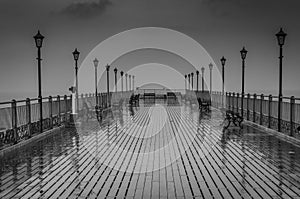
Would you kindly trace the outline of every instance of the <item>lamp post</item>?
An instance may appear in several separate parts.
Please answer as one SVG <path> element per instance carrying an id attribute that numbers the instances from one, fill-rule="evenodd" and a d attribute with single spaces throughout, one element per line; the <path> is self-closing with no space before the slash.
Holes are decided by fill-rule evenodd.
<path id="1" fill-rule="evenodd" d="M 126 91 L 128 91 L 128 87 L 127 80 L 128 74 L 126 72 L 125 76 L 126 86 Z"/>
<path id="2" fill-rule="evenodd" d="M 197 86 L 196 87 L 198 93 L 199 90 L 199 71 L 197 69 L 196 73 L 197 79 Z"/>
<path id="3" fill-rule="evenodd" d="M 279 32 L 276 35 L 279 47 L 280 47 L 279 64 L 279 87 L 278 104 L 278 131 L 281 132 L 281 124 L 282 106 L 282 68 L 283 50 L 283 46 L 285 42 L 285 38 L 287 35 L 281 28 Z"/>
<path id="4" fill-rule="evenodd" d="M 107 75 L 107 107 L 110 107 L 110 97 L 109 94 L 110 96 L 109 85 L 109 71 L 110 67 L 107 63 L 106 67 Z"/>
<path id="5" fill-rule="evenodd" d="M 135 88 L 135 76 L 133 74 L 132 79 L 133 83 L 132 81 L 133 87 L 133 92 Z"/>
<path id="6" fill-rule="evenodd" d="M 204 74 L 205 68 L 203 67 L 201 68 L 202 76 L 202 92 L 204 92 Z"/>
<path id="7" fill-rule="evenodd" d="M 224 56 L 220 59 L 222 66 L 222 108 L 224 108 L 224 82 L 225 78 L 224 80 L 225 76 L 225 73 L 224 68 L 225 70 L 224 66 L 225 68 L 226 58 Z"/>
<path id="8" fill-rule="evenodd" d="M 193 79 L 194 73 L 192 71 L 191 76 L 191 80 L 192 82 L 191 85 L 193 91 Z"/>
<path id="9" fill-rule="evenodd" d="M 98 108 L 98 99 L 97 84 L 97 70 L 98 64 L 99 62 L 97 58 L 96 57 L 93 61 L 95 69 L 95 91 L 96 105 L 96 111 Z"/>
<path id="10" fill-rule="evenodd" d="M 244 106 L 243 108 L 244 96 L 244 90 L 245 76 L 244 78 L 245 72 L 245 59 L 248 51 L 247 51 L 244 46 L 243 49 L 240 51 L 242 60 L 242 86 L 241 101 L 241 115 L 243 118 L 243 114 Z"/>
<path id="11" fill-rule="evenodd" d="M 80 52 L 76 49 L 78 48 L 76 48 L 73 53 L 73 55 L 75 63 L 75 73 L 76 89 L 76 107 L 75 109 L 77 114 L 78 112 L 79 107 L 78 92 L 78 61 Z"/>
<path id="12" fill-rule="evenodd" d="M 210 74 L 210 96 L 212 93 L 212 74 L 213 64 L 211 63 L 209 64 Z"/>
<path id="13" fill-rule="evenodd" d="M 115 91 L 117 94 L 117 73 L 118 69 L 116 68 L 114 69 L 115 77 Z"/>
<path id="14" fill-rule="evenodd" d="M 190 91 L 190 74 L 188 74 L 188 88 Z"/>
<path id="15" fill-rule="evenodd" d="M 131 75 L 129 75 L 129 91 L 131 91 Z"/>
<path id="16" fill-rule="evenodd" d="M 122 71 L 120 72 L 121 78 L 121 91 L 123 94 L 123 78 L 124 72 Z"/>
<path id="17" fill-rule="evenodd" d="M 185 76 L 185 92 L 187 89 L 187 81 L 186 83 L 187 79 L 187 75 L 185 74 L 184 78 Z"/>
<path id="18" fill-rule="evenodd" d="M 40 31 L 38 31 L 38 32 L 34 37 L 36 46 L 38 50 L 38 55 L 37 59 L 38 63 L 38 97 L 40 113 L 40 133 L 42 133 L 43 129 L 43 120 L 42 103 L 42 98 L 41 81 L 41 49 L 43 42 L 44 36 L 40 34 Z"/>

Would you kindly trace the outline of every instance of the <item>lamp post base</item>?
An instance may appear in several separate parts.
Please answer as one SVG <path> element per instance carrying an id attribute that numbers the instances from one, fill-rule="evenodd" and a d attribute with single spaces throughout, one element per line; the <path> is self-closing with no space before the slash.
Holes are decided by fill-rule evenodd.
<path id="1" fill-rule="evenodd" d="M 66 127 L 75 127 L 77 123 L 78 124 L 80 123 L 77 122 L 78 118 L 78 114 L 76 113 L 71 113 L 70 116 L 69 120 L 66 125 Z"/>

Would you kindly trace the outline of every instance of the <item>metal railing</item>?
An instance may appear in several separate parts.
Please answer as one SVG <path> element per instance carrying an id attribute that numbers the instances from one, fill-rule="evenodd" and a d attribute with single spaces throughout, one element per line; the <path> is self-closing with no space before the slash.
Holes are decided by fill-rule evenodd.
<path id="1" fill-rule="evenodd" d="M 4 102 L 0 102 L 0 150 L 5 145 L 12 145 L 29 138 L 41 132 L 40 111 L 40 104 L 37 97 L 32 99 L 27 98 L 26 100 L 15 100 Z M 62 125 L 70 121 L 70 115 L 72 112 L 72 95 L 66 96 L 68 95 L 60 96 L 59 95 L 54 97 L 52 96 L 42 98 L 42 113 L 43 117 L 42 122 L 42 131 L 46 131 Z M 129 99 L 129 98 L 133 91 L 129 91 L 125 92 L 111 92 L 108 99 L 107 93 L 100 93 L 97 95 L 98 99 L 98 106 L 103 109 L 106 108 L 112 104 L 119 102 L 121 98 Z M 79 97 L 79 111 L 84 108 L 83 103 L 87 103 L 91 107 L 96 107 L 96 99 L 95 94 L 81 94 Z"/>
<path id="2" fill-rule="evenodd" d="M 226 93 L 226 107 L 237 112 L 241 113 L 242 109 L 243 109 L 243 116 L 245 118 L 248 120 L 278 131 L 286 134 L 290 136 L 298 136 L 297 128 L 299 127 L 300 123 L 300 98 L 290 97 L 282 97 L 280 118 L 278 115 L 278 109 L 279 97 L 270 95 L 266 96 L 262 94 L 261 95 L 253 94 L 246 94 L 243 98 L 243 108 L 241 108 L 242 96 L 238 93 Z M 279 121 L 282 124 L 278 125 Z"/>
<path id="3" fill-rule="evenodd" d="M 5 144 L 14 144 L 24 139 L 29 138 L 33 135 L 40 132 L 40 125 L 41 125 L 39 112 L 41 107 L 39 101 L 38 103 L 38 98 L 31 99 L 27 98 L 26 100 L 14 100 L 6 102 L 0 102 L 0 148 Z M 42 129 L 43 131 L 51 129 L 54 127 L 59 126 L 64 122 L 68 120 L 68 113 L 71 112 L 71 97 L 66 95 L 64 96 L 48 97 L 42 98 L 42 108 L 43 112 Z"/>
<path id="4" fill-rule="evenodd" d="M 223 96 L 221 92 L 214 91 L 210 95 L 209 91 L 195 91 L 187 90 L 186 92 L 188 100 L 189 99 L 205 97 L 207 94 L 210 97 L 212 106 L 218 108 L 225 108 L 244 115 L 243 116 L 246 120 L 262 125 L 268 128 L 273 129 L 290 136 L 299 138 L 300 140 L 300 135 L 297 129 L 300 125 L 300 98 L 290 97 L 282 97 L 281 108 L 281 113 L 279 118 L 278 115 L 278 109 L 279 97 L 277 96 L 268 95 L 246 94 L 242 97 L 241 93 L 227 92 Z M 243 101 L 243 108 L 242 105 L 242 99 Z"/>

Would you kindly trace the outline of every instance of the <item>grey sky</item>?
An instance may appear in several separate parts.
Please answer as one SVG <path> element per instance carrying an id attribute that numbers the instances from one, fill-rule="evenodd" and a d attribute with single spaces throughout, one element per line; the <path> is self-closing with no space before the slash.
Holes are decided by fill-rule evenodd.
<path id="1" fill-rule="evenodd" d="M 81 53 L 81 60 L 100 42 L 115 34 L 128 29 L 147 26 L 155 26 L 169 28 L 185 33 L 199 42 L 208 52 L 217 64 L 223 54 L 227 59 L 226 70 L 227 86 L 228 90 L 239 91 L 240 87 L 241 62 L 239 52 L 244 45 L 249 52 L 246 61 L 246 91 L 251 91 L 259 88 L 263 90 L 278 90 L 278 48 L 275 36 L 281 25 L 288 34 L 284 51 L 284 90 L 298 90 L 300 83 L 298 76 L 300 72 L 298 50 L 300 46 L 300 24 L 295 20 L 300 18 L 299 13 L 300 3 L 296 0 L 277 1 L 273 0 L 150 0 L 82 0 L 78 1 L 66 0 L 23 0 L 0 0 L 0 66 L 1 70 L 0 77 L 0 92 L 12 91 L 17 92 L 24 91 L 35 92 L 37 88 L 36 50 L 32 36 L 40 29 L 45 38 L 44 45 L 42 49 L 43 65 L 43 90 L 51 92 L 68 92 L 67 89 L 73 84 L 74 66 L 71 52 L 77 47 Z"/>

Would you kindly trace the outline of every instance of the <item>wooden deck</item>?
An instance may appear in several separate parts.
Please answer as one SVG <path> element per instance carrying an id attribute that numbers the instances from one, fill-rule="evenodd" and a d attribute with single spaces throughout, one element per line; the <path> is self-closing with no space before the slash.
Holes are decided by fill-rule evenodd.
<path id="1" fill-rule="evenodd" d="M 115 119 L 101 126 L 95 122 L 86 123 L 77 129 L 67 129 L 51 138 L 36 145 L 29 146 L 18 152 L 19 161 L 11 157 L 2 157 L 0 185 L 1 189 L 0 198 L 137 198 L 300 198 L 300 149 L 257 130 L 247 127 L 242 130 L 233 129 L 223 134 L 221 125 L 222 121 L 221 113 L 215 110 L 207 114 L 201 115 L 191 106 L 173 106 L 153 105 L 155 106 L 133 108 L 133 112 L 126 108 L 114 111 Z"/>

